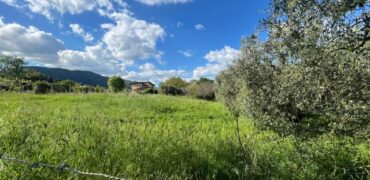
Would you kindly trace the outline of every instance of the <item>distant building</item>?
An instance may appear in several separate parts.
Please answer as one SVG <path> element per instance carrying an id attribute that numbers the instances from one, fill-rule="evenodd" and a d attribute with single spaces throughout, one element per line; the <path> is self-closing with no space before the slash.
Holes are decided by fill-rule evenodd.
<path id="1" fill-rule="evenodd" d="M 156 87 L 154 86 L 156 85 L 152 83 L 148 81 L 149 82 L 132 82 L 131 85 L 131 90 L 132 92 L 136 92 L 147 89 L 152 88 Z"/>

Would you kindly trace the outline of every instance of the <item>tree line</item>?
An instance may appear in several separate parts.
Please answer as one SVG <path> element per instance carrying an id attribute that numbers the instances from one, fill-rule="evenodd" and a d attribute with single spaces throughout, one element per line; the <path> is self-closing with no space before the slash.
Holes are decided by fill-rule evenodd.
<path id="1" fill-rule="evenodd" d="M 198 80 L 193 80 L 189 82 L 179 77 L 172 77 L 161 83 L 160 82 L 159 88 L 151 88 L 143 89 L 137 93 L 144 94 L 160 94 L 178 96 L 189 96 L 200 99 L 209 100 L 215 100 L 214 81 L 206 78 L 201 78 Z M 120 76 L 114 76 L 108 79 L 108 86 L 111 92 L 117 93 L 125 91 L 125 82 Z"/>
<path id="2" fill-rule="evenodd" d="M 25 67 L 26 64 L 23 58 L 18 57 L 14 56 L 0 56 L 0 91 L 30 92 L 33 92 L 37 94 L 54 93 L 73 93 L 71 92 L 80 93 L 88 93 L 92 92 L 97 93 L 106 91 L 105 87 L 82 85 L 71 80 L 65 80 L 57 81 L 52 78 L 41 73 L 35 70 Z"/>
<path id="3" fill-rule="evenodd" d="M 35 70 L 26 68 L 24 59 L 14 56 L 0 56 L 0 91 L 32 92 L 37 94 L 54 93 L 96 93 L 111 92 L 115 93 L 122 92 L 127 92 L 131 89 L 125 89 L 125 82 L 120 76 L 113 76 L 109 78 L 107 83 L 109 90 L 103 87 L 97 86 L 96 87 L 92 86 L 82 85 L 71 80 L 66 80 L 56 81 L 49 77 Z M 192 80 L 190 83 L 178 77 L 172 77 L 160 84 L 159 88 L 150 88 L 139 91 L 140 94 L 160 94 L 180 96 L 189 96 L 201 99 L 210 100 L 215 100 L 215 95 L 213 85 L 214 81 L 206 78 L 202 78 L 198 80 Z"/>

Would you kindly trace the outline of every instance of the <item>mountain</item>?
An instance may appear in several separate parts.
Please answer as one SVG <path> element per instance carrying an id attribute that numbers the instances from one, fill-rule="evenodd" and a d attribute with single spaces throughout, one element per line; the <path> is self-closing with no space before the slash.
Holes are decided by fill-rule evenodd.
<path id="1" fill-rule="evenodd" d="M 31 67 L 27 67 L 27 68 L 35 70 L 54 79 L 55 80 L 72 80 L 78 83 L 85 85 L 98 86 L 98 85 L 102 87 L 107 87 L 107 82 L 109 78 L 109 77 L 104 76 L 97 74 L 93 72 L 87 71 L 73 70 L 75 71 L 59 68 L 53 68 L 43 67 L 29 66 Z M 131 81 L 125 80 L 126 88 L 130 88 Z"/>

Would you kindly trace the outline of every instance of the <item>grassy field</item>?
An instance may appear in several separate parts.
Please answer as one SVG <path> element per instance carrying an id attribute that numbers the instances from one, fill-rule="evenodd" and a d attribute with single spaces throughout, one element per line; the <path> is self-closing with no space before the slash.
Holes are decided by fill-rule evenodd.
<path id="1" fill-rule="evenodd" d="M 258 130 L 251 121 L 241 120 L 240 125 L 242 146 L 239 145 L 235 121 L 228 114 L 221 104 L 179 97 L 99 94 L 83 95 L 79 94 L 51 95 L 11 94 L 1 93 L 0 98 L 0 152 L 5 152 L 7 155 L 35 162 L 55 164 L 65 163 L 72 167 L 85 171 L 96 172 L 134 179 L 328 179 L 368 179 L 370 167 L 370 150 L 368 142 L 357 142 L 348 138 L 340 138 L 327 135 L 304 141 L 299 141 L 292 137 L 282 138 L 271 132 Z M 33 168 L 0 160 L 0 179 L 91 179 L 91 178 L 44 168 Z"/>

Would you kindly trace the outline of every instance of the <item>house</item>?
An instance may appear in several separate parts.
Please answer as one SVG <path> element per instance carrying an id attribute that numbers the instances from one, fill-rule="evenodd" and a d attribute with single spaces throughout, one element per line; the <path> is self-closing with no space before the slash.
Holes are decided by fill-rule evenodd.
<path id="1" fill-rule="evenodd" d="M 132 82 L 131 85 L 131 90 L 132 92 L 136 92 L 147 89 L 152 88 L 156 87 L 155 86 L 154 84 L 148 81 L 149 82 Z"/>

